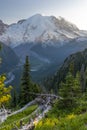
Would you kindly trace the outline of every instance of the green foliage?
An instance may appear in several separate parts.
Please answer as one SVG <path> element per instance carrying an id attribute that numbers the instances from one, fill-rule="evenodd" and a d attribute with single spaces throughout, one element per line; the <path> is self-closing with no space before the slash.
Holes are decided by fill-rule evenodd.
<path id="1" fill-rule="evenodd" d="M 77 101 L 78 99 L 81 95 L 81 90 L 80 81 L 79 76 L 80 78 L 79 73 L 77 73 L 75 79 L 74 76 L 69 72 L 66 77 L 65 82 L 61 82 L 59 91 L 59 95 L 64 99 L 59 100 L 59 104 L 60 110 L 62 108 L 66 109 L 65 108 L 69 109 L 73 108 L 77 105 Z"/>
<path id="2" fill-rule="evenodd" d="M 11 91 L 12 87 L 11 86 L 7 87 L 5 86 L 4 82 L 6 79 L 7 78 L 3 75 L 1 75 L 0 78 L 0 108 L 2 105 L 6 105 L 6 103 L 8 103 L 10 101 L 11 97 Z"/>
<path id="3" fill-rule="evenodd" d="M 51 116 L 51 117 L 46 118 L 39 122 L 35 129 L 36 130 L 87 130 L 87 112 L 86 114 L 80 115 L 78 116 L 74 114 L 69 114 L 65 116 L 67 117 L 60 117 L 56 118 Z"/>

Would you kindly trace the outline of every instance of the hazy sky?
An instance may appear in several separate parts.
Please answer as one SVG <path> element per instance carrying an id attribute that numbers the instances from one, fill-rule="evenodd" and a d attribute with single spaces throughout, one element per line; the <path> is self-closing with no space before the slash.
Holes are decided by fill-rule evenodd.
<path id="1" fill-rule="evenodd" d="M 73 22 L 75 24 L 81 29 L 86 29 L 87 31 L 87 0 L 0 0 L 0 19 L 1 19 L 6 23 L 11 23 L 16 22 L 21 19 L 28 18 L 33 15 L 37 13 L 40 13 L 44 15 L 52 15 L 57 16 L 55 17 L 61 16 L 65 18 L 69 21 Z"/>

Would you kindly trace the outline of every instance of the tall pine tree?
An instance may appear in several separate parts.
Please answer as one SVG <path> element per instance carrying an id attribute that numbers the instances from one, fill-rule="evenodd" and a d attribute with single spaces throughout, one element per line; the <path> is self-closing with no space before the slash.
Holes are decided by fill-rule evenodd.
<path id="1" fill-rule="evenodd" d="M 31 100 L 32 100 L 29 92 L 30 92 L 31 88 L 31 84 L 30 75 L 30 66 L 28 58 L 28 56 L 26 56 L 25 65 L 24 63 L 24 68 L 21 80 L 21 84 L 20 97 L 20 101 L 21 105 L 25 105 L 27 103 Z"/>

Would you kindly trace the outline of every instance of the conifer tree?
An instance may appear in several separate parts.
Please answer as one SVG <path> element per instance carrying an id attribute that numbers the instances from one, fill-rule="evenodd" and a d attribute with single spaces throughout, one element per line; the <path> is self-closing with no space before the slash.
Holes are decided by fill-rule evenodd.
<path id="1" fill-rule="evenodd" d="M 21 88 L 19 97 L 19 101 L 18 101 L 21 106 L 25 105 L 26 104 L 30 101 L 34 99 L 36 97 L 35 93 L 40 93 L 42 91 L 39 85 L 36 84 L 31 81 L 30 72 L 30 66 L 28 56 L 26 56 L 25 62 L 23 70 L 23 72 L 21 80 Z"/>
<path id="2" fill-rule="evenodd" d="M 29 102 L 31 99 L 30 92 L 29 94 L 31 87 L 30 74 L 30 66 L 28 58 L 28 56 L 26 56 L 25 64 L 24 65 L 23 72 L 21 80 L 21 87 L 20 94 L 20 98 L 21 102 L 20 100 L 21 104 L 22 105 L 23 105 Z"/>

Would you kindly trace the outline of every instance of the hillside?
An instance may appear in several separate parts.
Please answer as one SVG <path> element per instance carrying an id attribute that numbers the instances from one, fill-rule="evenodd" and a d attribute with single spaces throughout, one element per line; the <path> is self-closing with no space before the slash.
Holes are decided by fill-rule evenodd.
<path id="1" fill-rule="evenodd" d="M 55 88 L 55 91 L 58 87 L 59 89 L 59 85 L 62 80 L 63 82 L 67 74 L 70 70 L 70 68 L 71 66 L 73 70 L 72 70 L 74 75 L 76 75 L 76 74 L 79 70 L 80 72 L 82 67 L 84 64 L 84 69 L 86 69 L 87 65 L 87 49 L 83 50 L 85 51 L 80 51 L 76 53 L 72 54 L 65 59 L 63 64 L 61 66 L 57 71 L 55 75 L 52 77 L 48 79 L 47 80 L 45 84 L 45 86 L 47 82 L 48 88 L 49 89 L 53 88 L 51 87 L 52 85 L 54 90 Z"/>

